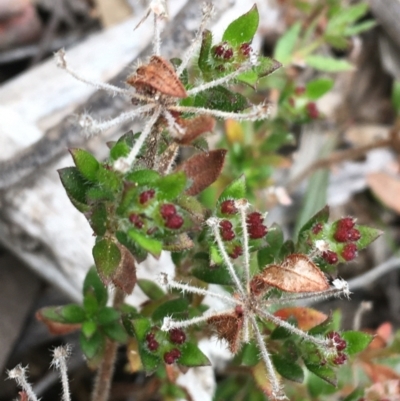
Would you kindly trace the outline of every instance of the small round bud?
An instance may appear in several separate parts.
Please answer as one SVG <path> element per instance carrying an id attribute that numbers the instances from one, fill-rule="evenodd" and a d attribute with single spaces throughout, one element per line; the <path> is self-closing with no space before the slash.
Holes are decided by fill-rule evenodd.
<path id="1" fill-rule="evenodd" d="M 181 352 L 177 349 L 175 348 L 170 351 L 165 353 L 164 356 L 164 360 L 166 364 L 173 364 L 176 360 L 180 358 L 181 354 Z"/>
<path id="2" fill-rule="evenodd" d="M 129 220 L 136 228 L 140 229 L 143 227 L 144 223 L 142 219 L 138 214 L 132 213 L 129 216 Z"/>
<path id="3" fill-rule="evenodd" d="M 226 214 L 233 215 L 231 214 L 236 214 L 238 210 L 237 209 L 233 200 L 227 200 L 223 202 L 222 202 L 220 207 L 221 213 Z"/>
<path id="4" fill-rule="evenodd" d="M 150 190 L 145 191 L 140 194 L 139 197 L 139 202 L 140 204 L 144 204 L 146 203 L 153 198 L 155 194 L 155 190 L 154 189 L 150 189 Z"/>
<path id="5" fill-rule="evenodd" d="M 156 351 L 159 347 L 159 343 L 154 339 L 155 340 L 148 341 L 147 345 L 149 350 L 152 351 Z"/>
<path id="6" fill-rule="evenodd" d="M 232 251 L 232 252 L 229 253 L 229 255 L 232 259 L 236 259 L 237 258 L 243 254 L 243 248 L 239 245 L 235 245 Z"/>
<path id="7" fill-rule="evenodd" d="M 336 253 L 332 251 L 328 250 L 322 253 L 322 258 L 329 264 L 335 265 L 338 261 L 338 257 Z"/>
<path id="8" fill-rule="evenodd" d="M 258 212 L 253 212 L 249 214 L 248 215 L 246 219 L 247 224 L 252 225 L 257 225 L 262 223 L 263 221 L 263 216 Z"/>
<path id="9" fill-rule="evenodd" d="M 336 365 L 340 365 L 344 364 L 347 360 L 347 356 L 343 353 L 340 353 L 340 351 L 334 359 L 333 358 L 333 363 Z"/>
<path id="10" fill-rule="evenodd" d="M 184 331 L 178 328 L 175 328 L 171 330 L 169 334 L 170 334 L 170 339 L 172 343 L 179 344 L 183 344 L 186 340 L 186 335 Z"/>
<path id="11" fill-rule="evenodd" d="M 298 96 L 300 96 L 304 94 L 306 90 L 304 86 L 297 86 L 295 89 L 295 94 Z"/>
<path id="12" fill-rule="evenodd" d="M 342 257 L 347 261 L 353 260 L 357 255 L 357 248 L 356 244 L 352 243 L 348 243 L 344 248 L 341 254 Z"/>
<path id="13" fill-rule="evenodd" d="M 348 237 L 349 241 L 357 241 L 361 238 L 361 234 L 360 231 L 354 228 L 353 228 L 348 231 Z"/>
<path id="14" fill-rule="evenodd" d="M 337 222 L 337 223 L 338 228 L 343 228 L 348 230 L 353 228 L 355 226 L 355 222 L 353 218 L 351 217 L 345 217 L 341 219 Z"/>
<path id="15" fill-rule="evenodd" d="M 176 209 L 174 205 L 172 204 L 163 204 L 160 209 L 160 213 L 162 217 L 166 220 L 176 214 Z"/>
<path id="16" fill-rule="evenodd" d="M 230 241 L 234 239 L 235 238 L 235 234 L 232 230 L 226 229 L 222 230 L 221 231 L 221 236 L 224 241 Z"/>
<path id="17" fill-rule="evenodd" d="M 244 43 L 240 45 L 239 50 L 242 55 L 246 57 L 248 57 L 250 54 L 252 49 L 250 43 Z"/>
<path id="18" fill-rule="evenodd" d="M 229 49 L 226 49 L 223 55 L 223 58 L 226 60 L 230 60 L 233 56 L 233 49 L 231 48 L 227 48 Z"/>
<path id="19" fill-rule="evenodd" d="M 168 218 L 168 219 L 165 224 L 166 227 L 170 229 L 177 229 L 181 228 L 184 222 L 184 220 L 180 215 L 176 214 Z"/>
<path id="20" fill-rule="evenodd" d="M 319 234 L 323 229 L 323 224 L 319 222 L 315 224 L 312 228 L 312 233 L 315 235 Z"/>
<path id="21" fill-rule="evenodd" d="M 265 236 L 267 233 L 268 232 L 267 227 L 261 224 L 262 225 L 254 225 L 250 226 L 248 231 L 249 233 L 249 237 L 252 239 L 259 239 Z"/>
<path id="22" fill-rule="evenodd" d="M 308 102 L 306 106 L 306 110 L 309 117 L 309 118 L 313 119 L 317 119 L 319 116 L 319 112 L 315 102 Z"/>

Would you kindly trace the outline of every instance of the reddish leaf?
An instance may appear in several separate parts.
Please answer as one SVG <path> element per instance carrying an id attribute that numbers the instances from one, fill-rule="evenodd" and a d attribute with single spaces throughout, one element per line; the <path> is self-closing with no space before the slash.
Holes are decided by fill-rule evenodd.
<path id="1" fill-rule="evenodd" d="M 41 310 L 37 311 L 35 316 L 37 320 L 38 320 L 44 323 L 47 327 L 50 333 L 56 335 L 62 335 L 70 333 L 78 330 L 81 326 L 81 324 L 72 324 L 57 322 L 49 319 L 44 316 L 41 312 Z"/>
<path id="2" fill-rule="evenodd" d="M 370 378 L 374 383 L 380 383 L 384 382 L 388 380 L 400 380 L 400 375 L 395 371 L 391 368 L 387 366 L 363 361 L 362 363 L 364 371 Z"/>
<path id="3" fill-rule="evenodd" d="M 29 401 L 29 399 L 27 393 L 24 391 L 20 391 L 19 394 L 19 401 Z"/>
<path id="4" fill-rule="evenodd" d="M 117 245 L 121 253 L 121 259 L 118 266 L 114 272 L 111 277 L 113 284 L 123 290 L 127 294 L 131 294 L 137 281 L 136 272 L 135 261 L 132 255 L 127 248 L 120 244 Z"/>
<path id="5" fill-rule="evenodd" d="M 161 57 L 155 55 L 151 57 L 149 64 L 141 66 L 136 70 L 136 73 L 127 78 L 127 83 L 136 88 L 140 92 L 147 94 L 157 91 L 167 95 L 179 98 L 187 98 L 187 93 L 182 83 L 179 79 L 172 65 Z"/>
<path id="6" fill-rule="evenodd" d="M 176 169 L 176 171 L 184 171 L 187 177 L 193 181 L 191 186 L 185 193 L 192 196 L 196 195 L 213 183 L 217 179 L 221 172 L 227 151 L 223 149 L 219 149 L 204 153 L 200 153 L 193 156 L 187 160 Z"/>
<path id="7" fill-rule="evenodd" d="M 201 115 L 191 119 L 179 119 L 178 124 L 185 129 L 183 137 L 176 140 L 176 142 L 182 145 L 187 145 L 191 143 L 195 139 L 199 136 L 207 132 L 213 131 L 215 124 L 215 120 L 213 117 L 206 115 Z"/>
<path id="8" fill-rule="evenodd" d="M 261 288 L 263 282 L 267 287 L 267 285 L 275 287 L 288 292 L 297 292 L 295 293 L 308 292 L 323 291 L 329 288 L 329 285 L 324 275 L 321 271 L 306 255 L 300 254 L 291 254 L 279 265 L 269 265 L 259 274 L 253 277 L 251 285 L 251 288 Z"/>
<path id="9" fill-rule="evenodd" d="M 284 320 L 288 320 L 290 317 L 294 317 L 298 324 L 298 328 L 306 331 L 320 324 L 326 320 L 329 317 L 323 313 L 313 309 L 304 307 L 290 307 L 277 310 L 274 315 Z"/>

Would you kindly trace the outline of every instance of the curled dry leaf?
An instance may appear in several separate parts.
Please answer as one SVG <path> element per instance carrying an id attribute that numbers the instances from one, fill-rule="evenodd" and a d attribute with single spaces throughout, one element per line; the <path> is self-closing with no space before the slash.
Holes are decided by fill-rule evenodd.
<path id="1" fill-rule="evenodd" d="M 223 149 L 219 149 L 204 153 L 200 153 L 193 156 L 180 165 L 175 171 L 184 171 L 187 177 L 192 180 L 192 184 L 188 190 L 186 190 L 186 194 L 193 196 L 198 194 L 214 182 L 220 175 L 224 162 L 227 151 Z"/>
<path id="2" fill-rule="evenodd" d="M 254 276 L 250 284 L 253 292 L 257 295 L 265 291 L 268 285 L 287 292 L 294 292 L 298 293 L 305 292 L 314 292 L 327 290 L 329 286 L 326 278 L 319 268 L 305 255 L 301 254 L 291 254 L 279 265 L 272 265 L 268 266 L 259 274 Z"/>
<path id="3" fill-rule="evenodd" d="M 370 188 L 381 201 L 388 207 L 396 212 L 400 214 L 400 178 L 396 178 L 386 173 L 382 172 L 378 172 L 376 173 L 371 173 L 367 175 L 367 182 Z"/>
<path id="4" fill-rule="evenodd" d="M 136 70 L 136 73 L 128 77 L 127 83 L 135 88 L 138 92 L 146 94 L 152 94 L 156 91 L 169 96 L 180 98 L 187 98 L 187 93 L 182 83 L 179 79 L 172 65 L 166 60 L 159 56 L 155 55 L 151 57 L 149 64 L 141 66 Z"/>
<path id="5" fill-rule="evenodd" d="M 209 324 L 213 326 L 219 339 L 223 339 L 227 341 L 230 351 L 234 354 L 237 352 L 240 344 L 240 340 L 241 332 L 243 325 L 243 316 L 234 312 L 228 313 L 210 317 L 207 321 Z"/>
<path id="6" fill-rule="evenodd" d="M 121 259 L 119 264 L 117 268 L 111 277 L 113 284 L 122 290 L 127 294 L 131 294 L 137 281 L 135 261 L 134 258 L 127 248 L 120 244 L 117 245 L 121 253 Z"/>
<path id="7" fill-rule="evenodd" d="M 307 331 L 325 321 L 328 317 L 327 315 L 319 311 L 315 310 L 311 308 L 301 307 L 289 307 L 278 310 L 273 314 L 283 320 L 287 320 L 292 317 L 296 318 L 297 323 L 297 327 L 302 330 Z"/>

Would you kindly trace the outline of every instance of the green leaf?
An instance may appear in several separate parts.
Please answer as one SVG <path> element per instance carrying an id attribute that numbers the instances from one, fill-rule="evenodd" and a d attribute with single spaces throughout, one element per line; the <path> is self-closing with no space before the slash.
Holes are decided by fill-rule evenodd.
<path id="1" fill-rule="evenodd" d="M 178 298 L 166 302 L 161 305 L 153 312 L 152 319 L 155 321 L 162 321 L 166 317 L 174 317 L 176 318 L 183 315 L 187 315 L 189 303 L 188 303 L 187 299 L 183 298 Z"/>
<path id="2" fill-rule="evenodd" d="M 111 307 L 104 307 L 98 312 L 97 317 L 97 321 L 100 325 L 104 325 L 108 324 L 117 320 L 119 320 L 120 316 L 120 314 L 118 311 Z"/>
<path id="3" fill-rule="evenodd" d="M 107 211 L 106 207 L 104 203 L 100 203 L 96 205 L 94 205 L 91 209 L 90 218 L 89 220 L 91 227 L 95 233 L 95 234 L 99 236 L 103 236 L 106 232 L 107 226 Z"/>
<path id="4" fill-rule="evenodd" d="M 121 139 L 116 142 L 112 147 L 110 150 L 110 158 L 113 162 L 114 161 L 118 160 L 119 158 L 123 158 L 127 156 L 129 154 L 130 148 L 126 141 Z"/>
<path id="5" fill-rule="evenodd" d="M 307 385 L 308 391 L 312 399 L 320 399 L 316 397 L 318 397 L 321 395 L 327 395 L 335 393 L 337 393 L 337 389 L 336 386 L 331 384 L 318 376 L 318 375 L 312 373 L 307 376 Z"/>
<path id="6" fill-rule="evenodd" d="M 178 197 L 184 190 L 187 182 L 186 175 L 183 171 L 181 171 L 162 177 L 159 180 L 155 185 L 158 190 L 157 193 L 157 198 L 160 199 L 170 201 Z"/>
<path id="7" fill-rule="evenodd" d="M 103 188 L 112 192 L 113 192 L 117 191 L 120 187 L 121 185 L 121 181 L 116 172 L 107 169 L 102 166 L 100 166 L 97 172 L 96 180 L 101 186 Z"/>
<path id="8" fill-rule="evenodd" d="M 400 114 L 400 81 L 395 80 L 393 83 L 391 99 L 392 100 L 392 104 L 397 114 Z"/>
<path id="9" fill-rule="evenodd" d="M 332 57 L 317 55 L 310 55 L 305 58 L 306 64 L 311 67 L 317 70 L 325 72 L 329 72 L 333 73 L 336 72 L 349 71 L 354 69 L 353 65 L 347 61 L 342 59 L 337 59 Z"/>
<path id="10" fill-rule="evenodd" d="M 342 8 L 341 10 L 329 19 L 328 24 L 326 28 L 326 34 L 330 35 L 337 34 L 343 34 L 346 28 L 366 14 L 368 7 L 368 3 L 361 3 L 356 5 Z"/>
<path id="11" fill-rule="evenodd" d="M 201 366 L 210 366 L 211 364 L 209 360 L 198 347 L 193 343 L 187 342 L 182 345 L 180 349 L 181 355 L 177 362 L 181 365 L 190 367 Z"/>
<path id="12" fill-rule="evenodd" d="M 86 197 L 87 195 L 87 200 L 91 203 L 93 203 L 101 201 L 113 201 L 115 198 L 113 192 L 106 188 L 97 186 L 95 187 L 91 187 L 87 192 Z"/>
<path id="13" fill-rule="evenodd" d="M 144 293 L 146 295 L 152 300 L 158 300 L 164 297 L 165 296 L 165 292 L 156 284 L 153 281 L 145 279 L 141 279 L 136 282 L 139 287 Z"/>
<path id="14" fill-rule="evenodd" d="M 251 42 L 257 30 L 259 22 L 259 17 L 258 10 L 255 4 L 249 11 L 238 18 L 229 24 L 229 25 L 223 34 L 222 40 L 227 41 L 233 45 L 239 45 L 239 44 Z"/>
<path id="15" fill-rule="evenodd" d="M 74 206 L 81 212 L 85 212 L 89 210 L 89 206 L 87 206 L 86 193 L 91 186 L 91 184 L 84 178 L 76 167 L 69 167 L 58 170 L 62 184 L 69 198 Z"/>
<path id="16" fill-rule="evenodd" d="M 106 305 L 108 299 L 108 295 L 107 290 L 97 274 L 96 269 L 92 268 L 88 272 L 85 278 L 83 285 L 83 293 L 84 297 L 89 293 L 93 293 L 100 307 L 102 307 Z"/>
<path id="17" fill-rule="evenodd" d="M 137 231 L 133 229 L 131 229 L 127 232 L 128 236 L 145 250 L 152 254 L 154 257 L 159 258 L 160 255 L 162 250 L 162 243 L 159 241 Z"/>
<path id="18" fill-rule="evenodd" d="M 159 173 L 153 170 L 145 169 L 141 170 L 139 170 L 131 172 L 125 175 L 125 179 L 129 181 L 137 184 L 138 186 L 149 185 L 158 181 L 160 177 Z"/>
<path id="19" fill-rule="evenodd" d="M 93 321 L 85 321 L 82 326 L 81 330 L 83 334 L 86 338 L 90 338 L 95 334 L 98 329 L 97 324 Z"/>
<path id="20" fill-rule="evenodd" d="M 255 366 L 260 360 L 259 351 L 258 347 L 254 341 L 251 341 L 251 342 L 244 345 L 241 351 L 241 356 L 242 364 L 246 365 L 247 366 Z"/>
<path id="21" fill-rule="evenodd" d="M 288 360 L 285 358 L 277 354 L 272 354 L 272 360 L 274 365 L 278 373 L 283 377 L 290 380 L 300 383 L 304 382 L 304 374 L 303 370 L 300 365 Z"/>
<path id="22" fill-rule="evenodd" d="M 80 339 L 80 344 L 83 352 L 86 357 L 90 360 L 99 354 L 103 352 L 105 345 L 105 336 L 97 330 L 94 335 L 89 338 L 85 337 L 81 332 Z"/>
<path id="23" fill-rule="evenodd" d="M 312 100 L 316 100 L 318 99 L 331 90 L 334 84 L 334 81 L 330 79 L 325 78 L 321 78 L 308 82 L 306 85 L 306 89 L 305 96 L 310 99 Z"/>
<path id="24" fill-rule="evenodd" d="M 145 318 L 141 318 L 132 320 L 124 317 L 123 321 L 125 328 L 128 333 L 133 333 L 137 340 L 139 345 L 139 352 L 141 360 L 144 370 L 148 373 L 154 372 L 157 368 L 161 361 L 160 357 L 156 354 L 152 354 L 145 346 L 146 340 L 146 336 L 151 329 L 151 323 L 149 319 Z"/>
<path id="25" fill-rule="evenodd" d="M 218 204 L 224 201 L 224 200 L 233 199 L 241 199 L 245 197 L 246 195 L 246 185 L 245 176 L 243 175 L 237 179 L 227 186 L 223 191 L 220 196 L 218 200 Z"/>
<path id="26" fill-rule="evenodd" d="M 342 333 L 342 337 L 347 343 L 346 354 L 353 355 L 362 351 L 367 347 L 372 340 L 373 336 L 369 334 L 363 332 L 353 331 L 347 331 Z"/>
<path id="27" fill-rule="evenodd" d="M 309 364 L 305 360 L 305 364 L 308 370 L 313 373 L 320 378 L 333 386 L 337 386 L 337 380 L 335 371 L 331 368 L 325 365 L 323 366 L 319 365 Z"/>
<path id="28" fill-rule="evenodd" d="M 199 253 L 194 256 L 193 263 L 194 261 L 194 267 L 191 272 L 193 276 L 207 283 L 217 284 L 222 285 L 233 285 L 232 279 L 227 269 L 222 265 L 216 265 L 211 267 L 210 262 L 209 255 L 205 253 Z"/>
<path id="29" fill-rule="evenodd" d="M 74 160 L 76 166 L 81 175 L 88 180 L 92 182 L 97 182 L 97 174 L 99 167 L 100 169 L 100 164 L 93 155 L 86 151 L 82 149 L 69 149 L 70 152 Z"/>
<path id="30" fill-rule="evenodd" d="M 102 280 L 106 282 L 110 281 L 113 275 L 118 267 L 121 260 L 121 253 L 118 247 L 111 239 L 106 238 L 99 241 L 94 245 L 93 250 L 93 255 L 98 272 Z"/>
<path id="31" fill-rule="evenodd" d="M 258 57 L 258 65 L 252 68 L 253 69 L 243 73 L 238 76 L 237 79 L 242 82 L 246 83 L 251 86 L 253 86 L 257 83 L 260 78 L 267 76 L 271 74 L 282 66 L 282 64 L 276 60 L 266 57 Z"/>
<path id="32" fill-rule="evenodd" d="M 61 307 L 60 312 L 61 316 L 65 319 L 65 322 L 70 323 L 82 323 L 86 318 L 86 313 L 82 306 L 75 304 L 69 304 Z"/>
<path id="33" fill-rule="evenodd" d="M 301 23 L 297 22 L 290 27 L 290 29 L 285 32 L 285 34 L 280 37 L 275 47 L 274 54 L 273 58 L 277 60 L 284 65 L 291 61 L 294 50 L 296 43 L 299 38 L 301 29 Z"/>
<path id="34" fill-rule="evenodd" d="M 125 343 L 127 340 L 127 334 L 126 332 L 119 322 L 113 322 L 102 327 L 103 330 L 106 336 L 110 338 L 110 339 L 120 343 Z"/>
<path id="35" fill-rule="evenodd" d="M 88 290 L 85 294 L 83 301 L 83 306 L 88 316 L 92 316 L 96 314 L 99 308 L 99 304 L 97 300 L 95 295 L 92 290 Z"/>
<path id="36" fill-rule="evenodd" d="M 250 106 L 249 105 L 247 98 L 239 93 L 233 92 L 222 86 L 217 86 L 212 88 L 205 90 L 195 96 L 194 103 L 194 107 L 206 108 L 216 110 L 227 112 L 239 112 Z"/>
<path id="37" fill-rule="evenodd" d="M 377 21 L 373 20 L 368 20 L 360 23 L 356 25 L 349 27 L 347 27 L 344 31 L 344 36 L 353 36 L 369 30 L 377 26 Z"/>
<path id="38" fill-rule="evenodd" d="M 360 232 L 361 236 L 360 240 L 358 241 L 357 242 L 357 249 L 360 250 L 365 248 L 376 239 L 384 233 L 381 230 L 366 226 L 356 225 L 355 228 Z"/>
<path id="39" fill-rule="evenodd" d="M 274 263 L 277 259 L 284 240 L 283 232 L 280 226 L 274 223 L 269 229 L 265 239 L 268 244 L 268 246 L 258 251 L 257 256 L 258 266 L 260 270 L 263 269 L 268 265 Z"/>
<path id="40" fill-rule="evenodd" d="M 202 35 L 202 40 L 198 62 L 198 65 L 203 74 L 211 71 L 210 58 L 210 52 L 212 44 L 212 34 L 209 30 L 205 30 Z"/>

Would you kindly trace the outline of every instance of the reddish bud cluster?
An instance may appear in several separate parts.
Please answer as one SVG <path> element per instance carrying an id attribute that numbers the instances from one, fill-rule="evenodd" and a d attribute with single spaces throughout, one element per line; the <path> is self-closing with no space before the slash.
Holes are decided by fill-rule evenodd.
<path id="1" fill-rule="evenodd" d="M 173 328 L 169 333 L 170 337 L 170 341 L 175 344 L 183 344 L 186 340 L 186 335 L 184 331 L 178 328 Z"/>
<path id="2" fill-rule="evenodd" d="M 147 346 L 150 351 L 155 351 L 158 349 L 159 345 L 159 344 L 155 338 L 155 336 L 153 332 L 151 332 L 147 334 L 146 337 Z"/>
<path id="3" fill-rule="evenodd" d="M 339 242 L 343 243 L 347 243 L 344 248 L 341 254 L 343 258 L 347 261 L 354 259 L 357 255 L 357 248 L 356 244 L 347 242 L 354 242 L 358 241 L 361 237 L 360 231 L 355 228 L 355 221 L 350 217 L 345 217 L 338 221 L 335 233 L 334 234 L 334 239 Z"/>
<path id="4" fill-rule="evenodd" d="M 177 213 L 176 208 L 173 204 L 163 204 L 160 209 L 160 213 L 162 217 L 165 221 L 165 226 L 170 229 L 177 229 L 181 228 L 184 222 L 184 219 Z"/>
<path id="5" fill-rule="evenodd" d="M 347 358 L 346 354 L 339 352 L 335 358 L 333 359 L 333 363 L 336 365 L 340 365 L 344 364 L 347 360 Z"/>
<path id="6" fill-rule="evenodd" d="M 232 259 L 236 259 L 243 254 L 243 250 L 242 246 L 238 245 L 235 245 L 232 250 L 229 254 L 229 255 Z"/>
<path id="7" fill-rule="evenodd" d="M 137 228 L 140 229 L 143 227 L 144 223 L 142 219 L 138 214 L 132 213 L 129 215 L 129 219 L 132 224 Z"/>
<path id="8" fill-rule="evenodd" d="M 319 112 L 315 102 L 309 102 L 308 104 L 307 102 L 306 109 L 307 113 L 310 119 L 317 119 L 319 116 Z"/>
<path id="9" fill-rule="evenodd" d="M 227 220 L 222 220 L 219 225 L 220 225 L 220 230 L 222 239 L 225 241 L 230 241 L 235 238 L 235 234 L 231 227 L 233 227 L 231 222 Z"/>
<path id="10" fill-rule="evenodd" d="M 300 96 L 304 94 L 306 89 L 305 88 L 304 86 L 297 86 L 295 89 L 295 94 L 298 96 Z"/>
<path id="11" fill-rule="evenodd" d="M 250 54 L 252 49 L 250 43 L 242 43 L 239 48 L 240 52 L 243 56 L 248 57 Z"/>
<path id="12" fill-rule="evenodd" d="M 251 239 L 259 239 L 263 237 L 267 234 L 268 231 L 266 226 L 262 224 L 263 220 L 261 213 L 255 212 L 253 212 L 248 215 L 246 220 L 248 228 L 249 236 Z"/>
<path id="13" fill-rule="evenodd" d="M 220 209 L 222 214 L 227 214 L 231 215 L 236 214 L 238 210 L 237 209 L 233 200 L 226 200 L 221 203 L 221 205 Z"/>
<path id="14" fill-rule="evenodd" d="M 155 194 L 155 190 L 154 189 L 150 189 L 150 190 L 145 191 L 140 194 L 139 197 L 139 203 L 143 205 L 153 198 Z"/>
<path id="15" fill-rule="evenodd" d="M 227 42 L 223 42 L 222 44 L 213 47 L 214 55 L 215 57 L 224 59 L 225 60 L 230 60 L 233 56 L 233 50 L 232 48 L 228 46 Z"/>
<path id="16" fill-rule="evenodd" d="M 341 337 L 339 333 L 335 331 L 332 331 L 327 334 L 327 338 L 332 340 L 332 342 L 337 351 L 341 351 L 345 350 L 347 346 L 347 342 Z"/>
<path id="17" fill-rule="evenodd" d="M 338 261 L 338 257 L 336 253 L 332 251 L 328 250 L 322 253 L 322 257 L 328 264 L 332 264 L 332 265 L 337 263 Z"/>
<path id="18" fill-rule="evenodd" d="M 181 354 L 181 352 L 177 349 L 175 348 L 170 351 L 165 353 L 164 356 L 164 360 L 166 364 L 173 364 L 176 360 L 180 358 Z"/>

